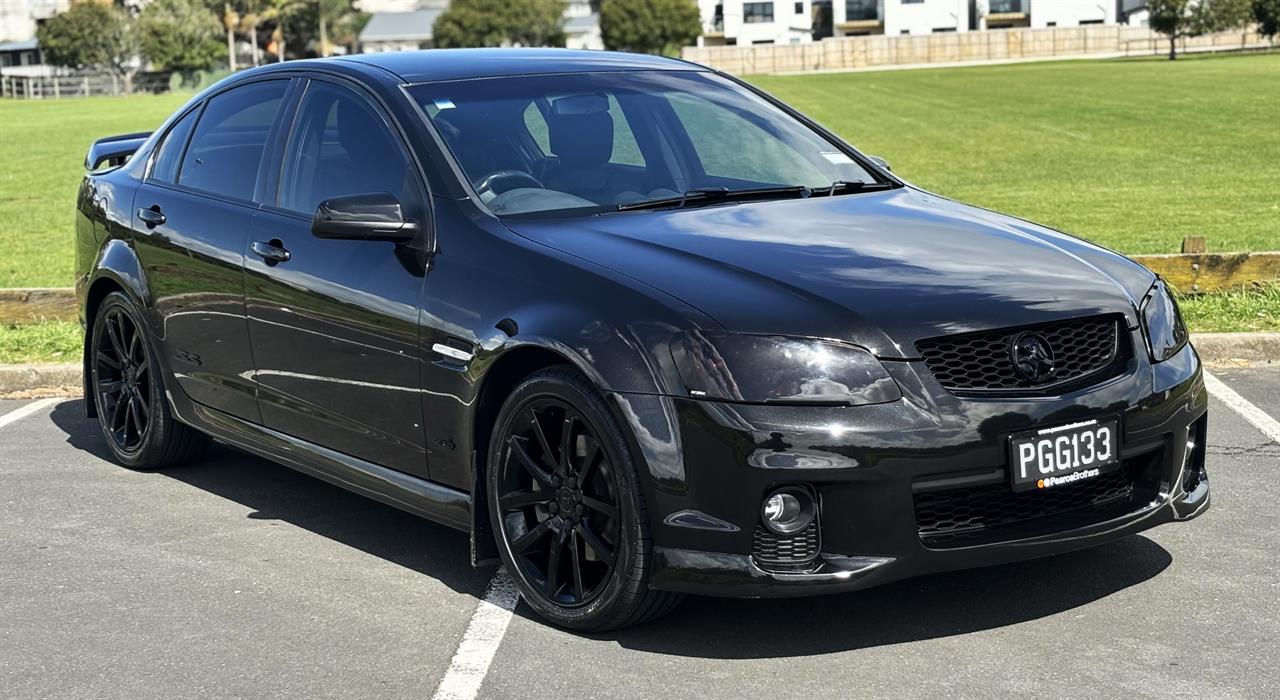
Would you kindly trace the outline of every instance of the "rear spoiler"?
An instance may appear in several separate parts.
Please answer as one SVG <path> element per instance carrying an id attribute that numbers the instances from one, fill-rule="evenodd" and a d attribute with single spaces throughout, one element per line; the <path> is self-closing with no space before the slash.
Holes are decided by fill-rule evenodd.
<path id="1" fill-rule="evenodd" d="M 95 141 L 90 147 L 85 160 L 85 168 L 91 171 L 95 171 L 105 167 L 117 167 L 124 164 L 132 155 L 149 137 L 152 132 L 138 132 L 107 137 Z"/>

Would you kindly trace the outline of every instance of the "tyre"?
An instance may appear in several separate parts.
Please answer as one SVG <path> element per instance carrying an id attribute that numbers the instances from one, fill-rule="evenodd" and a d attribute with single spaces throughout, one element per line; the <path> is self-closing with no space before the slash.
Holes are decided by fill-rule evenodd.
<path id="1" fill-rule="evenodd" d="M 601 631 L 642 623 L 671 611 L 681 598 L 676 594 L 652 590 L 647 586 L 653 561 L 648 517 L 631 452 L 600 391 L 573 369 L 555 366 L 528 377 L 513 391 L 498 416 L 489 452 L 487 482 L 490 515 L 500 555 L 527 604 L 551 623 L 574 630 Z"/>
<path id="2" fill-rule="evenodd" d="M 114 291 L 103 300 L 95 317 L 91 339 L 90 358 L 92 396 L 104 438 L 115 460 L 126 467 L 141 470 L 152 470 L 173 466 L 194 460 L 203 452 L 208 440 L 203 434 L 175 420 L 166 399 L 165 380 L 156 359 L 155 348 L 141 315 L 129 297 Z"/>

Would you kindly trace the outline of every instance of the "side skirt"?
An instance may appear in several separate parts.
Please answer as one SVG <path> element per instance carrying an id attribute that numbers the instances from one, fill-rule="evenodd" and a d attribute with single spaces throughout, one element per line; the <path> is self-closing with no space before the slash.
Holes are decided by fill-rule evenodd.
<path id="1" fill-rule="evenodd" d="M 405 474 L 267 428 L 192 402 L 189 406 L 193 427 L 260 456 L 378 501 L 465 532 L 471 532 L 471 497 L 468 493 Z"/>

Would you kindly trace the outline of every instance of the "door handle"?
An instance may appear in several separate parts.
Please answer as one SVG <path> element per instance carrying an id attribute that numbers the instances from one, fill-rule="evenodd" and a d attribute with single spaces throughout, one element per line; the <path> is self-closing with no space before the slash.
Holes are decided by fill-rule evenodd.
<path id="1" fill-rule="evenodd" d="M 291 260 L 291 253 L 283 247 L 283 243 L 279 239 L 274 239 L 268 242 L 257 241 L 252 243 L 250 247 L 253 253 L 264 259 L 268 266 Z"/>
<path id="2" fill-rule="evenodd" d="M 137 212 L 138 217 L 149 229 L 165 223 L 167 219 L 157 204 L 149 208 L 140 208 Z"/>

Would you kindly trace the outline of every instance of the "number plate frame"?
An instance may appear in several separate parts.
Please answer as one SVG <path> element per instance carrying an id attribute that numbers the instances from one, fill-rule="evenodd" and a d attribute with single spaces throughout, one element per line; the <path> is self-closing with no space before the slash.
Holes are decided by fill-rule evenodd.
<path id="1" fill-rule="evenodd" d="M 1011 488 L 1015 491 L 1050 490 L 1096 478 L 1119 468 L 1119 422 L 1116 417 L 1105 417 L 1011 434 L 1008 439 Z M 1028 456 L 1027 445 L 1030 445 L 1030 459 L 1023 464 Z M 1049 472 L 1043 469 L 1046 464 L 1050 467 Z M 1091 453 L 1094 459 L 1085 460 Z"/>

